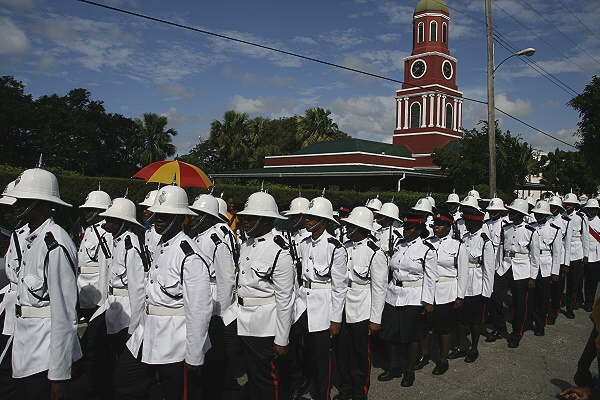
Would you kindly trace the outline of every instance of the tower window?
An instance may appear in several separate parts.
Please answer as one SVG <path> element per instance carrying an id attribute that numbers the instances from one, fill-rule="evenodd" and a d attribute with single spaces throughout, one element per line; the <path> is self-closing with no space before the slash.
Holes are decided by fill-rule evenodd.
<path id="1" fill-rule="evenodd" d="M 446 121 L 445 127 L 448 129 L 452 129 L 453 119 L 453 106 L 450 104 L 446 104 Z"/>
<path id="2" fill-rule="evenodd" d="M 421 105 L 419 102 L 415 102 L 411 105 L 410 110 L 410 127 L 413 128 L 420 128 L 421 124 Z"/>
<path id="3" fill-rule="evenodd" d="M 444 23 L 442 25 L 442 42 L 445 43 L 447 42 L 447 25 L 448 24 Z"/>
<path id="4" fill-rule="evenodd" d="M 423 22 L 419 22 L 418 26 L 417 39 L 417 43 L 420 43 L 424 42 L 424 24 Z"/>
<path id="5" fill-rule="evenodd" d="M 437 42 L 437 33 L 438 35 L 437 28 L 437 22 L 435 21 L 431 21 L 430 26 L 430 41 L 435 42 Z"/>

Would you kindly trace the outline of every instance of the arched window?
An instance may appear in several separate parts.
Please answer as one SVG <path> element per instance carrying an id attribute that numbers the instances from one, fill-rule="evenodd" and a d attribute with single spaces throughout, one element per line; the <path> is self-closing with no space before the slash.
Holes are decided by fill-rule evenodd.
<path id="1" fill-rule="evenodd" d="M 423 22 L 419 22 L 418 26 L 417 39 L 417 43 L 421 43 L 424 42 L 424 24 Z"/>
<path id="2" fill-rule="evenodd" d="M 421 105 L 419 102 L 415 102 L 411 105 L 410 110 L 410 127 L 413 128 L 420 128 L 421 124 Z"/>
<path id="3" fill-rule="evenodd" d="M 445 43 L 447 42 L 447 24 L 444 22 L 442 25 L 442 42 Z"/>
<path id="4" fill-rule="evenodd" d="M 431 42 L 437 42 L 437 34 L 438 34 L 437 30 L 437 26 L 438 26 L 436 21 L 431 21 L 430 26 L 430 34 L 429 38 Z"/>
<path id="5" fill-rule="evenodd" d="M 446 129 L 452 129 L 453 121 L 453 106 L 450 104 L 446 104 L 446 117 L 445 115 L 446 120 L 446 124 L 445 125 Z"/>

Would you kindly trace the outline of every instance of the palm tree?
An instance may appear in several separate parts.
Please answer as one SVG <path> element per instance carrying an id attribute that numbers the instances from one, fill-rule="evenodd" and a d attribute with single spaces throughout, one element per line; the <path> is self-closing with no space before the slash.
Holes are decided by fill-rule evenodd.
<path id="1" fill-rule="evenodd" d="M 340 131 L 337 125 L 331 118 L 331 111 L 320 108 L 311 108 L 306 110 L 304 116 L 298 118 L 298 140 L 301 144 L 301 148 L 317 142 L 330 141 L 343 139 L 348 137 L 346 134 Z"/>
<path id="2" fill-rule="evenodd" d="M 246 167 L 249 150 L 249 127 L 248 114 L 241 113 L 231 110 L 224 113 L 224 117 L 222 122 L 217 120 L 213 121 L 211 125 L 209 140 L 218 150 L 220 154 L 233 163 L 232 167 Z"/>
<path id="3" fill-rule="evenodd" d="M 142 165 L 146 165 L 153 162 L 165 160 L 168 157 L 175 155 L 176 151 L 176 147 L 172 142 L 172 137 L 177 135 L 177 131 L 171 128 L 167 129 L 168 120 L 166 116 L 160 115 L 153 113 L 144 113 L 143 117 L 143 121 L 139 119 L 135 120 L 138 130 L 139 144 L 139 150 L 137 156 L 137 161 Z"/>

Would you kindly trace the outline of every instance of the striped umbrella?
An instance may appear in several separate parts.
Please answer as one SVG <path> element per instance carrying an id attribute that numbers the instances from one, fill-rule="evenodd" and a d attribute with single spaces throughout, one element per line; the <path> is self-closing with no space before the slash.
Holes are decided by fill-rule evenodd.
<path id="1" fill-rule="evenodd" d="M 150 182 L 169 184 L 173 183 L 175 178 L 176 184 L 181 187 L 194 187 L 207 188 L 213 185 L 209 177 L 199 168 L 190 164 L 176 160 L 172 161 L 162 161 L 151 163 L 143 168 L 132 177 L 136 178 L 140 178 Z"/>

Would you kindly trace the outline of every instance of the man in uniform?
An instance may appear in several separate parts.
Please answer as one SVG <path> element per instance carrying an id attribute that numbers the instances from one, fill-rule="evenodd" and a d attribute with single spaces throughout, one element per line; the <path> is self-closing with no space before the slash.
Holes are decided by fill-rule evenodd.
<path id="1" fill-rule="evenodd" d="M 461 218 L 461 214 L 459 210 L 460 204 L 460 199 L 458 195 L 453 191 L 453 193 L 449 194 L 446 203 L 448 211 L 452 216 L 454 221 L 459 220 L 457 219 Z"/>
<path id="2" fill-rule="evenodd" d="M 576 195 L 572 193 L 568 193 L 564 198 L 563 203 L 566 213 L 563 217 L 566 226 L 565 230 L 564 247 L 564 268 L 566 272 L 566 279 L 567 283 L 566 292 L 566 309 L 565 316 L 570 319 L 574 319 L 575 317 L 573 310 L 577 308 L 577 294 L 580 283 L 583 278 L 583 233 L 587 227 L 582 214 L 578 211 L 579 201 Z"/>
<path id="3" fill-rule="evenodd" d="M 379 199 L 379 195 L 377 195 L 376 198 L 370 199 L 367 201 L 366 206 L 368 208 L 373 212 L 379 211 L 381 208 L 383 204 L 381 200 Z M 376 231 L 380 229 L 380 228 L 379 224 L 375 221 L 373 230 Z"/>
<path id="4" fill-rule="evenodd" d="M 23 242 L 21 267 L 18 273 L 19 280 L 17 285 L 16 318 L 13 337 L 12 358 L 13 376 L 17 381 L 19 399 L 36 399 L 60 398 L 64 390 L 64 382 L 70 379 L 72 363 L 82 357 L 77 332 L 77 317 L 76 313 L 77 291 L 76 273 L 77 251 L 67 232 L 54 222 L 51 209 L 58 206 L 71 207 L 61 200 L 57 178 L 51 173 L 41 168 L 25 170 L 17 179 L 14 188 L 6 194 L 17 199 L 13 206 L 18 219 L 27 222 L 30 231 Z"/>
<path id="5" fill-rule="evenodd" d="M 380 227 L 375 233 L 375 236 L 378 241 L 378 245 L 386 254 L 390 255 L 397 244 L 402 238 L 402 230 L 399 215 L 399 208 L 392 202 L 383 204 L 380 210 L 374 212 L 375 220 L 379 223 Z"/>
<path id="6" fill-rule="evenodd" d="M 148 192 L 143 202 L 138 204 L 143 208 L 143 224 L 145 229 L 144 242 L 145 249 L 151 261 L 154 256 L 154 251 L 160 239 L 160 234 L 157 233 L 154 224 L 154 213 L 148 210 L 154 203 L 159 190 L 155 190 Z"/>
<path id="7" fill-rule="evenodd" d="M 559 196 L 552 196 L 549 201 L 550 208 L 552 215 L 549 219 L 551 224 L 552 224 L 560 228 L 560 260 L 561 268 L 558 276 L 553 274 L 551 279 L 550 298 L 551 296 L 550 308 L 547 320 L 547 325 L 554 325 L 557 317 L 560 311 L 561 303 L 563 299 L 566 276 L 566 272 L 563 266 L 564 262 L 564 253 L 565 249 L 564 245 L 564 241 L 566 233 L 566 221 L 562 218 L 564 211 L 562 200 Z"/>
<path id="8" fill-rule="evenodd" d="M 489 218 L 484 223 L 486 226 L 489 233 L 489 238 L 492 242 L 495 250 L 497 249 L 500 243 L 502 227 L 507 222 L 504 216 L 508 211 L 505 207 L 502 199 L 498 198 L 492 198 L 486 210 L 489 214 Z"/>
<path id="9" fill-rule="evenodd" d="M 598 281 L 600 277 L 600 218 L 598 218 L 599 204 L 597 199 L 593 198 L 588 200 L 583 209 L 587 219 L 586 223 L 587 227 L 583 234 L 584 262 L 584 279 L 585 283 L 584 288 L 584 310 L 591 313 L 595 298 L 597 289 Z"/>

